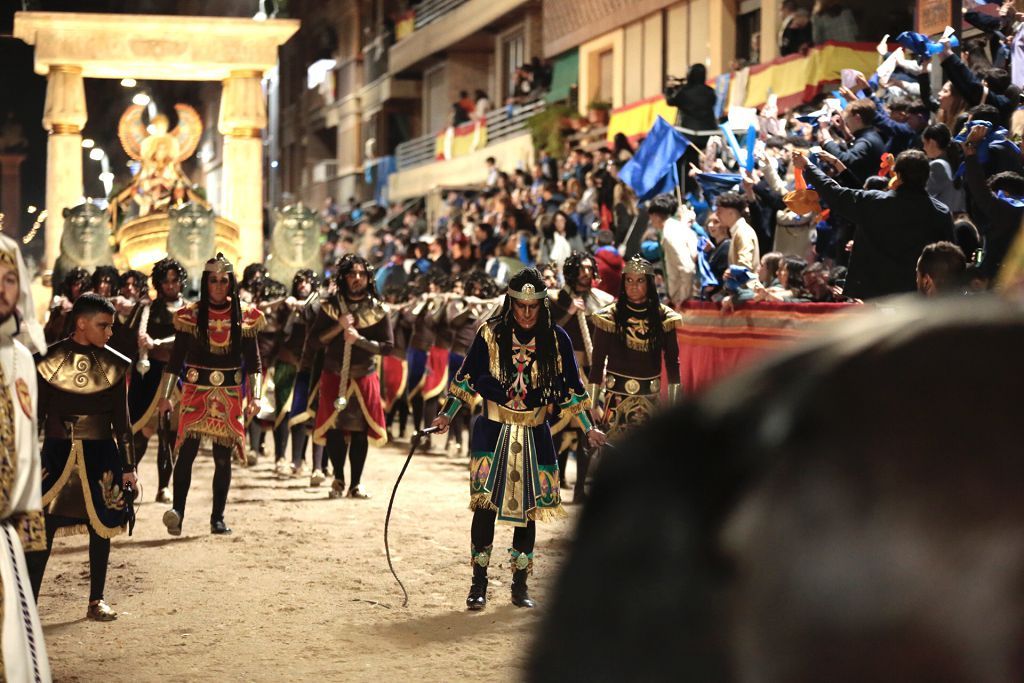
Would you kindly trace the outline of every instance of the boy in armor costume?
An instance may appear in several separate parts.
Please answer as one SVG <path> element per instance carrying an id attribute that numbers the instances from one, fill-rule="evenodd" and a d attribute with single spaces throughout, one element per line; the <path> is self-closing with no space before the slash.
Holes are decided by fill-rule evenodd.
<path id="1" fill-rule="evenodd" d="M 232 532 L 223 519 L 230 485 L 232 452 L 242 460 L 245 438 L 243 424 L 243 396 L 247 401 L 244 411 L 247 416 L 255 415 L 261 393 L 261 367 L 256 335 L 266 322 L 260 310 L 239 301 L 232 264 L 219 253 L 207 262 L 201 279 L 200 300 L 182 307 L 174 314 L 175 343 L 161 382 L 161 411 L 165 413 L 172 409 L 171 392 L 179 376 L 183 374 L 181 406 L 176 443 L 177 456 L 173 474 L 173 507 L 165 512 L 163 520 L 170 535 L 180 535 L 191 478 L 192 465 L 198 452 L 201 437 L 206 436 L 212 440 L 215 469 L 213 480 L 213 502 L 210 520 L 212 534 L 228 534 Z"/>
<path id="2" fill-rule="evenodd" d="M 510 554 L 513 574 L 512 603 L 523 608 L 535 606 L 528 593 L 527 578 L 532 571 L 536 521 L 566 514 L 561 506 L 557 462 L 547 418 L 555 410 L 575 421 L 595 448 L 604 443 L 604 434 L 594 427 L 587 413 L 590 401 L 579 375 L 571 343 L 566 332 L 553 323 L 545 284 L 537 270 L 527 268 L 511 278 L 501 312 L 487 320 L 480 328 L 459 371 L 449 387 L 444 411 L 431 423 L 443 433 L 464 405 L 473 402 L 478 394 L 484 401 L 484 413 L 475 423 L 471 440 L 470 507 L 474 512 L 471 534 L 471 564 L 474 577 L 466 605 L 471 610 L 482 609 L 486 603 L 487 574 L 496 522 L 515 526 Z"/>
<path id="3" fill-rule="evenodd" d="M 174 259 L 167 257 L 153 265 L 152 277 L 157 293 L 155 300 L 145 303 L 141 316 L 146 328 L 139 332 L 140 356 L 132 375 L 128 397 L 137 462 L 144 457 L 151 437 L 156 433 L 158 441 L 157 460 L 158 482 L 156 502 L 168 504 L 172 502 L 169 489 L 173 467 L 172 457 L 175 438 L 173 431 L 177 421 L 177 411 L 164 415 L 159 409 L 161 398 L 159 391 L 162 376 L 169 361 L 175 338 L 174 314 L 187 303 L 180 293 L 187 286 L 188 274 L 184 267 Z M 176 381 L 171 393 L 176 405 L 180 405 L 180 391 Z"/>
<path id="4" fill-rule="evenodd" d="M 340 260 L 336 275 L 337 293 L 322 303 L 320 311 L 310 330 L 310 345 L 312 350 L 324 349 L 324 368 L 319 380 L 319 399 L 313 440 L 325 444 L 325 451 L 330 458 L 335 478 L 329 496 L 334 499 L 344 495 L 345 483 L 344 464 L 347 456 L 351 457 L 351 475 L 348 497 L 364 499 L 370 497 L 360 482 L 370 443 L 379 446 L 387 441 L 376 357 L 389 354 L 394 341 L 390 321 L 382 304 L 377 298 L 371 269 L 365 259 L 350 253 Z"/>
<path id="5" fill-rule="evenodd" d="M 614 301 L 614 297 L 594 287 L 597 270 L 594 258 L 588 254 L 574 252 L 563 264 L 564 287 L 552 296 L 551 309 L 554 322 L 565 329 L 570 338 L 581 374 L 585 377 L 589 374 L 593 350 L 594 323 L 591 316 Z M 573 499 L 574 504 L 583 503 L 590 455 L 584 435 L 567 420 L 563 418 L 553 422 L 551 426 L 552 434 L 558 447 L 560 472 L 564 482 L 566 464 L 569 450 L 575 450 L 577 467 Z"/>
<path id="6" fill-rule="evenodd" d="M 667 392 L 670 404 L 678 400 L 680 382 L 678 341 L 676 331 L 682 317 L 673 309 L 660 303 L 655 284 L 654 271 L 651 263 L 635 255 L 626 265 L 618 301 L 593 315 L 595 325 L 593 362 L 589 377 L 591 395 L 597 400 L 603 389 L 605 400 L 601 426 L 610 439 L 616 439 L 627 429 L 647 422 L 660 400 L 661 371 L 663 358 L 668 383 Z"/>
<path id="7" fill-rule="evenodd" d="M 42 503 L 46 516 L 46 549 L 32 555 L 29 562 L 34 595 L 38 596 L 54 536 L 82 533 L 89 534 L 90 592 L 87 618 L 108 622 L 118 616 L 103 600 L 111 538 L 125 530 L 130 497 L 125 497 L 124 485 L 137 486 L 133 445 L 127 407 L 127 383 L 131 360 L 106 345 L 113 333 L 115 307 L 100 295 L 86 294 L 77 299 L 71 313 L 73 335 L 51 346 L 36 364 L 39 382 L 39 417 L 45 436 L 42 452 Z"/>

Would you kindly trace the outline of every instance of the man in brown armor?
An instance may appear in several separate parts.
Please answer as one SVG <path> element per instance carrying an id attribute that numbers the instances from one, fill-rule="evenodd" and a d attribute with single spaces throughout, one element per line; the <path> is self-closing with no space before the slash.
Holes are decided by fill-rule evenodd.
<path id="1" fill-rule="evenodd" d="M 586 377 L 590 370 L 593 352 L 594 323 L 590 316 L 614 301 L 612 296 L 594 287 L 596 275 L 596 263 L 591 255 L 575 251 L 563 264 L 564 287 L 555 294 L 551 304 L 551 314 L 555 323 L 565 329 L 571 341 L 581 375 Z M 567 418 L 563 417 L 551 424 L 551 431 L 557 447 L 558 458 L 564 486 L 564 474 L 569 450 L 575 450 L 577 466 L 573 503 L 581 503 L 585 498 L 585 486 L 590 456 L 587 441 L 582 431 Z"/>

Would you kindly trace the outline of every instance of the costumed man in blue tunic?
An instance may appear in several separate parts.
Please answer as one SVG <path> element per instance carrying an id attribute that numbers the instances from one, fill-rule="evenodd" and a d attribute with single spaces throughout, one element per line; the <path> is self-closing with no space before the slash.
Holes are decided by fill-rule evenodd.
<path id="1" fill-rule="evenodd" d="M 513 572 L 511 592 L 513 605 L 530 608 L 536 603 L 528 595 L 527 578 L 532 571 L 536 520 L 565 515 L 560 498 L 558 464 L 547 418 L 552 415 L 571 415 L 595 449 L 605 442 L 605 434 L 595 428 L 588 414 L 590 399 L 581 381 L 571 342 L 565 330 L 553 324 L 545 283 L 536 269 L 526 268 L 511 279 L 501 311 L 481 325 L 463 363 L 449 387 L 444 410 L 432 423 L 444 434 L 456 413 L 478 393 L 484 401 L 483 413 L 474 426 L 471 441 L 471 508 L 474 512 L 471 534 L 472 585 L 466 604 L 470 610 L 480 610 L 486 605 L 487 569 L 490 559 L 496 522 L 515 526 L 510 554 Z"/>

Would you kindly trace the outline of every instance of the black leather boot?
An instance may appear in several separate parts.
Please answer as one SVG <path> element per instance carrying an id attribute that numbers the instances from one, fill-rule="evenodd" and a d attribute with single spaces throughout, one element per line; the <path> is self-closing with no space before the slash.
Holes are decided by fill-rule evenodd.
<path id="1" fill-rule="evenodd" d="M 474 563 L 473 568 L 473 578 L 471 587 L 466 601 L 467 607 L 470 611 L 478 611 L 483 609 L 486 605 L 486 591 L 488 583 L 487 574 L 487 567 Z"/>
<path id="2" fill-rule="evenodd" d="M 528 592 L 527 580 L 528 570 L 514 570 L 511 588 L 512 602 L 516 607 L 531 608 L 536 606 L 535 600 L 531 599 Z"/>

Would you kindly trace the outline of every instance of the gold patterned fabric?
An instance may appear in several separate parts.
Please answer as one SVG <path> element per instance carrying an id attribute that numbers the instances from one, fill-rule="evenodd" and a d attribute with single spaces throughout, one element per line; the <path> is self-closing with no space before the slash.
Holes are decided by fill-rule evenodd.
<path id="1" fill-rule="evenodd" d="M 2 365 L 0 364 L 0 405 L 0 510 L 9 510 L 11 492 L 15 475 L 17 456 L 14 427 L 14 407 L 11 395 L 11 388 L 7 381 Z"/>

